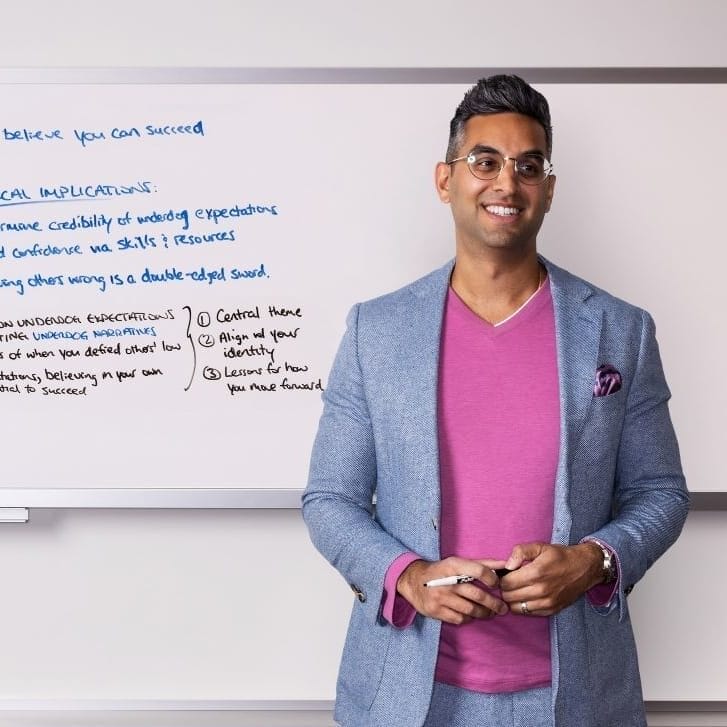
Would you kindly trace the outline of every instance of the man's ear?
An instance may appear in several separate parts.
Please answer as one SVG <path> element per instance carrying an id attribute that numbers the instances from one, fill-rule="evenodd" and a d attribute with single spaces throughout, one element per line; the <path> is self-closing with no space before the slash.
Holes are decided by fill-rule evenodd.
<path id="1" fill-rule="evenodd" d="M 449 187 L 451 176 L 452 166 L 443 162 L 438 162 L 435 168 L 435 186 L 439 197 L 442 202 L 446 203 L 450 203 Z"/>

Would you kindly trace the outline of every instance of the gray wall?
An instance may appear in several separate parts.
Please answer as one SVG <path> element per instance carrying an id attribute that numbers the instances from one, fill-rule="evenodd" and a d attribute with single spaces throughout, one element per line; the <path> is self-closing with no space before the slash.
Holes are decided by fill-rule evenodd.
<path id="1" fill-rule="evenodd" d="M 721 0 L 644 0 L 638 3 L 618 0 L 606 4 L 584 3 L 577 0 L 525 0 L 509 5 L 481 0 L 461 0 L 454 4 L 429 0 L 403 0 L 385 3 L 342 3 L 331 0 L 266 2 L 209 0 L 205 3 L 132 0 L 111 6 L 91 0 L 58 2 L 39 0 L 29 7 L 21 3 L 3 3 L 3 40 L 0 56 L 1 66 L 274 66 L 382 66 L 719 66 L 725 64 L 724 28 L 727 10 Z"/>

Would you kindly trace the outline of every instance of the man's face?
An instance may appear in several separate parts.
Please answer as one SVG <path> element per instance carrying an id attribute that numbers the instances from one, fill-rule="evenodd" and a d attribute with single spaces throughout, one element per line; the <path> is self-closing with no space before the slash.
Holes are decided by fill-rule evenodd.
<path id="1" fill-rule="evenodd" d="M 489 180 L 481 180 L 474 176 L 464 160 L 452 164 L 438 163 L 435 175 L 437 190 L 441 200 L 451 206 L 456 231 L 457 249 L 459 253 L 481 254 L 490 251 L 524 252 L 535 249 L 536 238 L 545 214 L 550 208 L 555 181 L 552 175 L 539 185 L 525 185 L 516 174 L 514 161 L 508 160 L 497 178 Z M 539 123 L 530 117 L 512 113 L 473 116 L 465 125 L 465 138 L 456 156 L 463 156 L 476 147 L 487 147 L 498 151 L 502 156 L 515 158 L 528 154 L 539 153 L 547 158 L 545 131 Z"/>

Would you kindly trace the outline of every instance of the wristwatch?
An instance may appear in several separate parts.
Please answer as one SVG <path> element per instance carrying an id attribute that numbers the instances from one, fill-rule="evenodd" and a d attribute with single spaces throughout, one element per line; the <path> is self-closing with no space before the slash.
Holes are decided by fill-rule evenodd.
<path id="1" fill-rule="evenodd" d="M 612 552 L 607 548 L 599 543 L 597 543 L 601 549 L 603 556 L 603 562 L 602 569 L 604 578 L 603 583 L 608 584 L 613 583 L 616 579 L 617 575 L 616 568 Z"/>

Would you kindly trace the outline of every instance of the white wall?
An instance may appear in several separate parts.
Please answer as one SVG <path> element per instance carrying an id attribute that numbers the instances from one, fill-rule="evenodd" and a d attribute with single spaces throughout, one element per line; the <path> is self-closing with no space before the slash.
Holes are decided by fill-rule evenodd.
<path id="1" fill-rule="evenodd" d="M 0 621 L 4 625 L 0 658 L 0 704 L 9 699 L 30 703 L 48 700 L 170 700 L 317 700 L 332 699 L 339 645 L 351 603 L 350 591 L 309 545 L 298 510 L 157 511 L 91 510 L 66 511 L 33 510 L 29 524 L 0 527 L 0 571 L 3 581 Z"/>
<path id="2" fill-rule="evenodd" d="M 303 671 L 281 659 L 278 682 L 260 681 L 269 663 L 256 670 L 254 659 L 265 659 L 265 646 L 273 641 L 273 653 L 285 654 L 285 644 L 276 641 L 275 620 L 317 621 L 322 633 L 341 634 L 349 597 L 346 585 L 327 570 L 308 546 L 296 512 L 39 512 L 32 513 L 30 525 L 0 525 L 0 572 L 3 578 L 0 618 L 5 633 L 0 651 L 0 701 L 93 698 L 324 699 L 332 697 L 337 647 L 334 637 L 309 652 L 316 666 Z M 727 4 L 718 0 L 591 4 L 571 0 L 520 2 L 509 7 L 484 1 L 357 3 L 317 0 L 306 2 L 154 2 L 135 0 L 113 6 L 95 1 L 38 0 L 31 4 L 3 3 L 0 67 L 133 66 L 237 67 L 454 66 L 727 66 Z M 724 572 L 724 563 L 716 564 L 725 514 L 691 516 L 683 539 L 633 595 L 647 699 L 725 699 L 725 666 L 720 653 L 709 649 L 710 623 L 695 624 L 695 635 L 655 633 L 649 630 L 651 609 L 689 609 L 693 597 L 725 603 L 725 591 L 715 592 L 712 574 Z M 242 582 L 244 574 L 273 571 L 289 588 L 250 587 Z M 715 681 L 697 684 L 689 682 L 689 658 L 711 661 Z M 669 688 L 657 692 L 651 669 Z M 703 155 L 709 145 L 699 143 L 688 151 Z"/>

